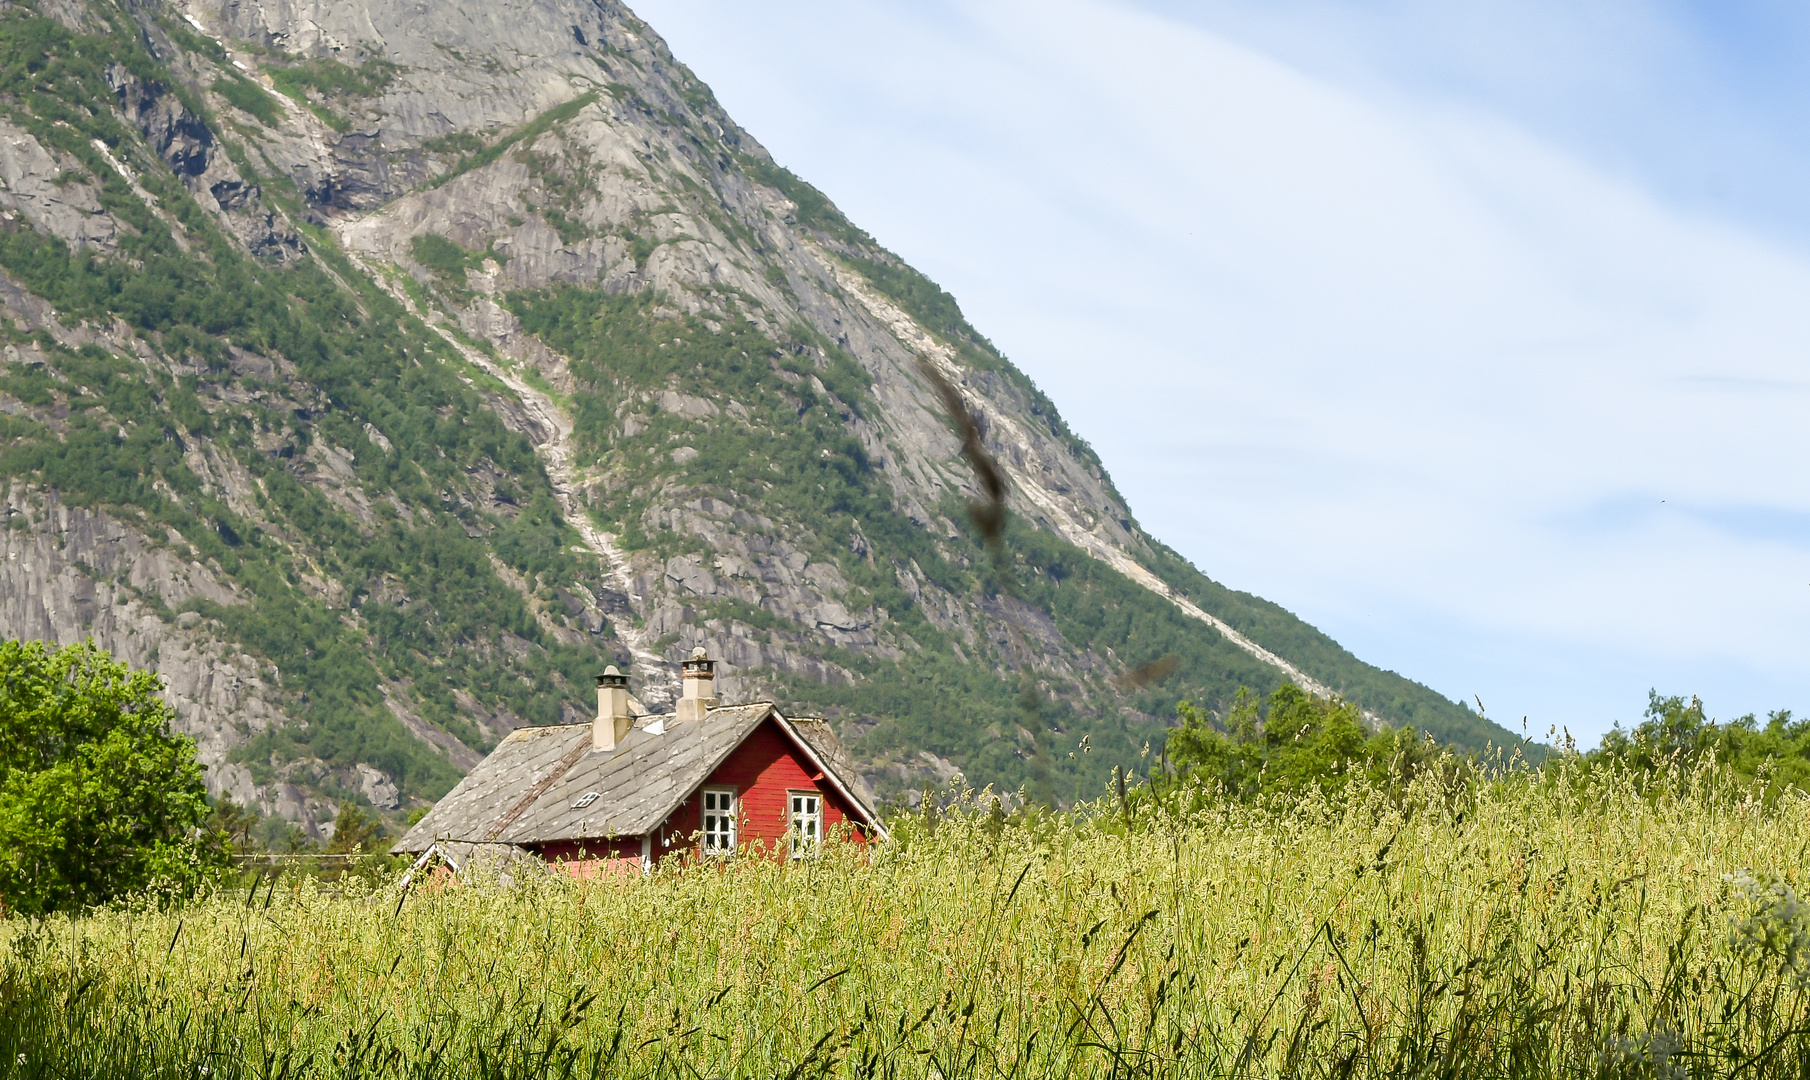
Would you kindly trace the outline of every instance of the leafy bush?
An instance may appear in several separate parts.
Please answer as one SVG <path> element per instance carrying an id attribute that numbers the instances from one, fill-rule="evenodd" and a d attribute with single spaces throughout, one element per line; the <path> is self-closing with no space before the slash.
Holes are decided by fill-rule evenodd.
<path id="1" fill-rule="evenodd" d="M 154 886 L 184 892 L 192 890 L 222 865 L 221 848 L 202 843 L 198 828 L 210 813 L 193 742 L 172 732 L 173 712 L 161 697 L 161 682 L 149 672 L 131 670 L 88 643 L 50 649 L 41 642 L 0 641 L 0 895 L 11 912 L 35 914 L 88 907 Z"/>
<path id="2" fill-rule="evenodd" d="M 1770 799 L 1790 791 L 1810 791 L 1810 720 L 1794 719 L 1790 710 L 1772 711 L 1763 725 L 1752 713 L 1721 724 L 1708 716 L 1703 702 L 1696 697 L 1664 696 L 1651 690 L 1643 720 L 1628 732 L 1618 724 L 1586 758 L 1595 766 L 1625 769 L 1637 775 L 1658 776 L 1672 769 L 1693 767 L 1712 761 L 1743 777 L 1761 782 Z"/>
<path id="3" fill-rule="evenodd" d="M 355 803 L 347 801 L 341 804 L 335 817 L 333 834 L 326 849 L 329 854 L 375 853 L 385 846 L 381 841 L 383 834 L 382 822 L 362 809 Z"/>
<path id="4" fill-rule="evenodd" d="M 1358 782 L 1380 789 L 1411 783 L 1418 770 L 1447 754 L 1412 729 L 1372 731 L 1355 704 L 1313 696 L 1290 684 L 1283 684 L 1265 700 L 1241 687 L 1221 724 L 1215 724 L 1207 712 L 1184 700 L 1176 710 L 1181 724 L 1170 731 L 1165 745 L 1168 771 L 1157 775 L 1159 789 L 1184 785 L 1206 785 L 1227 796 L 1244 799 L 1317 792 L 1331 796 Z"/>
<path id="5" fill-rule="evenodd" d="M 467 271 L 481 265 L 483 256 L 473 256 L 441 234 L 431 232 L 412 238 L 410 251 L 414 259 L 449 287 L 463 290 L 467 280 Z"/>
<path id="6" fill-rule="evenodd" d="M 282 107 L 262 89 L 247 79 L 234 75 L 224 75 L 213 83 L 213 89 L 235 107 L 259 120 L 265 127 L 275 127 L 281 121 Z"/>
<path id="7" fill-rule="evenodd" d="M 279 90 L 293 97 L 305 98 L 305 92 L 311 90 L 326 97 L 367 98 L 379 94 L 390 84 L 398 70 L 395 64 L 380 58 L 368 59 L 357 68 L 330 58 L 316 58 L 296 63 L 267 65 L 266 69 Z"/>

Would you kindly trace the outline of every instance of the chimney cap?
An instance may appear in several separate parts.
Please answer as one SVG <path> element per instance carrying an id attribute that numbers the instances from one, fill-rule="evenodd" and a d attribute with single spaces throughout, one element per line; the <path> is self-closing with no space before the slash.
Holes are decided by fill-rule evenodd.
<path id="1" fill-rule="evenodd" d="M 599 688 L 626 688 L 628 684 L 628 677 L 621 674 L 616 666 L 610 664 L 603 673 L 595 676 L 596 684 Z"/>

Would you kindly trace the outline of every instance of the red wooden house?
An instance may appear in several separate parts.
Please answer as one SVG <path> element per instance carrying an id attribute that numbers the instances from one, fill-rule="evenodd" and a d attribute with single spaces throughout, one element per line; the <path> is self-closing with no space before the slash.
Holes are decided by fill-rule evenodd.
<path id="1" fill-rule="evenodd" d="M 844 833 L 859 843 L 886 837 L 870 794 L 829 726 L 823 720 L 786 717 L 771 703 L 722 706 L 714 698 L 714 664 L 699 648 L 683 666 L 683 693 L 672 715 L 633 715 L 626 678 L 613 667 L 598 677 L 599 711 L 592 723 L 517 729 L 509 735 L 391 849 L 399 854 L 437 852 L 456 862 L 484 854 L 529 854 L 583 875 L 605 868 L 648 867 L 674 852 L 708 859 L 758 851 L 785 857 L 805 857 L 829 836 Z"/>

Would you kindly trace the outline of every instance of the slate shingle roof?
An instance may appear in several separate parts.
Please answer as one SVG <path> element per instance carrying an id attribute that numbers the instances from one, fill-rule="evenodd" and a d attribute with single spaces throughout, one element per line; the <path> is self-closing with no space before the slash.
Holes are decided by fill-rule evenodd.
<path id="1" fill-rule="evenodd" d="M 678 724 L 672 717 L 643 717 L 611 753 L 593 751 L 591 723 L 517 729 L 509 735 L 391 849 L 399 853 L 419 853 L 438 841 L 521 845 L 649 834 L 769 716 L 798 738 L 856 803 L 870 823 L 878 824 L 873 799 L 826 721 L 786 719 L 769 703 L 712 708 L 702 720 Z M 598 797 L 581 809 L 572 805 L 593 791 Z M 648 731 L 650 720 L 665 728 L 659 735 Z"/>

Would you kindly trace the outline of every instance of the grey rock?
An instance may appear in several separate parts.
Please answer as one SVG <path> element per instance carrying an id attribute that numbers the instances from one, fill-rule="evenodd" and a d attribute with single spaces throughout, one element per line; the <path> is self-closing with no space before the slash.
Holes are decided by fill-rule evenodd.
<path id="1" fill-rule="evenodd" d="M 666 576 L 668 580 L 696 595 L 705 596 L 713 595 L 717 590 L 717 583 L 715 577 L 701 565 L 700 560 L 695 556 L 678 556 L 668 561 L 666 568 Z"/>
<path id="2" fill-rule="evenodd" d="M 97 184 L 76 159 L 47 150 L 29 133 L 0 118 L 0 217 L 21 219 L 35 229 L 57 237 L 76 248 L 110 248 L 114 243 L 121 225 L 99 205 Z"/>
<path id="3" fill-rule="evenodd" d="M 357 763 L 356 768 L 360 793 L 378 810 L 396 810 L 401 803 L 399 790 L 389 776 L 376 768 L 364 763 Z"/>
<path id="4" fill-rule="evenodd" d="M 661 392 L 657 400 L 661 410 L 688 419 L 698 419 L 716 415 L 720 410 L 708 400 L 670 390 Z"/>
<path id="5" fill-rule="evenodd" d="M 167 621 L 157 613 L 198 600 L 233 606 L 240 599 L 210 571 L 169 542 L 159 543 L 105 515 L 63 505 L 54 492 L 14 485 L 6 492 L 5 510 L 29 523 L 26 529 L 0 529 L 0 622 L 11 636 L 67 645 L 89 637 L 126 664 L 155 669 L 166 683 L 165 696 L 177 713 L 177 730 L 195 739 L 212 794 L 222 795 L 227 781 L 219 771 L 235 746 L 283 718 L 273 699 L 278 672 L 211 636 L 200 619 Z"/>

